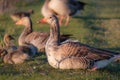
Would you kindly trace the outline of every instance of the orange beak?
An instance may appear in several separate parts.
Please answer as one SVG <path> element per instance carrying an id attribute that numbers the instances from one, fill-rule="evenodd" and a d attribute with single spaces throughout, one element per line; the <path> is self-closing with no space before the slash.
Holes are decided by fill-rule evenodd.
<path id="1" fill-rule="evenodd" d="M 43 24 L 47 23 L 47 20 L 48 19 L 44 18 L 40 20 L 36 23 L 43 23 Z"/>
<path id="2" fill-rule="evenodd" d="M 20 20 L 15 23 L 17 25 L 21 25 L 22 24 L 22 20 Z"/>

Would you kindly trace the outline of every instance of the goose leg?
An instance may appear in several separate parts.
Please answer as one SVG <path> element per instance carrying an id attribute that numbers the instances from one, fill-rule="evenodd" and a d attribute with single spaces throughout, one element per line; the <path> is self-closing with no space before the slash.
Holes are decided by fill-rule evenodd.
<path id="1" fill-rule="evenodd" d="M 70 18 L 69 14 L 66 18 L 65 26 L 68 26 Z"/>
<path id="2" fill-rule="evenodd" d="M 63 22 L 64 16 L 60 16 L 59 21 L 59 25 L 61 26 Z"/>
<path id="3" fill-rule="evenodd" d="M 90 69 L 90 71 L 95 71 L 99 68 L 96 67 L 92 67 L 94 68 Z"/>

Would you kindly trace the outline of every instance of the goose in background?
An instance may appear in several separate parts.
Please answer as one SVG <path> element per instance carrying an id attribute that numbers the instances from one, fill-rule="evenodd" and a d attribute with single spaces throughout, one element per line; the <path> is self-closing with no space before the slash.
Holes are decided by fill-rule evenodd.
<path id="1" fill-rule="evenodd" d="M 35 48 L 33 45 L 29 44 L 25 43 L 27 44 L 24 44 L 24 46 L 19 46 L 17 49 L 9 51 L 7 46 L 5 47 L 4 49 L 1 45 L 0 48 L 0 56 L 2 59 L 4 63 L 11 64 L 18 64 L 23 63 L 25 60 L 30 59 L 28 58 L 34 56 L 37 52 L 36 46 Z M 11 45 L 11 40 L 14 38 L 12 36 L 7 34 L 7 36 L 6 34 L 4 38 L 7 38 L 7 44 L 8 46 L 9 44 L 9 49 L 11 46 L 11 49 L 14 49 L 12 45 L 14 44 Z M 16 47 L 15 44 L 14 47 Z"/>
<path id="2" fill-rule="evenodd" d="M 19 20 L 21 20 L 19 19 L 26 16 L 30 17 L 32 13 L 33 15 L 34 11 L 31 9 L 27 10 L 29 11 L 21 11 L 15 12 L 9 16 L 15 21 L 13 22 L 15 22 Z"/>
<path id="3" fill-rule="evenodd" d="M 33 31 L 32 22 L 30 16 L 25 15 L 25 13 L 23 12 L 18 13 L 20 12 L 16 13 L 15 13 L 11 15 L 11 18 L 15 21 L 17 22 L 14 24 L 18 25 L 22 25 L 25 26 L 25 27 L 20 36 L 18 40 L 19 45 L 21 46 L 25 44 L 25 43 L 29 43 L 35 45 L 33 46 L 38 47 L 36 48 L 40 51 L 44 50 L 46 42 L 48 39 L 50 34 L 46 32 L 41 32 Z M 60 36 L 60 38 L 61 42 L 66 40 L 66 39 L 70 38 L 71 35 L 69 34 L 64 34 Z"/>
<path id="4" fill-rule="evenodd" d="M 51 16 L 56 14 L 55 13 L 52 9 L 50 9 L 48 5 L 50 1 L 51 0 L 45 0 L 43 5 L 41 9 L 41 14 L 45 17 Z"/>
<path id="5" fill-rule="evenodd" d="M 40 20 L 39 23 L 45 23 L 44 19 L 45 17 L 49 16 L 56 15 L 59 17 L 59 24 L 62 25 L 62 23 L 63 19 L 66 19 L 65 26 L 67 26 L 69 22 L 70 18 L 70 16 L 74 16 L 79 14 L 81 11 L 82 10 L 84 10 L 84 5 L 85 7 L 86 3 L 75 0 L 45 0 L 45 1 L 41 10 L 41 12 L 44 17 L 44 18 Z"/>
<path id="6" fill-rule="evenodd" d="M 83 44 L 76 40 L 69 40 L 62 42 L 60 42 L 60 29 L 58 20 L 56 16 L 51 16 L 47 18 L 46 22 L 50 24 L 50 36 L 46 43 L 45 48 L 46 53 L 48 61 L 51 66 L 55 68 L 64 69 L 91 69 L 89 70 L 94 71 L 98 69 L 106 67 L 107 65 L 115 61 L 115 60 L 120 58 L 120 54 L 119 53 L 115 53 L 111 51 L 105 50 L 100 49 L 89 46 L 85 44 Z"/>

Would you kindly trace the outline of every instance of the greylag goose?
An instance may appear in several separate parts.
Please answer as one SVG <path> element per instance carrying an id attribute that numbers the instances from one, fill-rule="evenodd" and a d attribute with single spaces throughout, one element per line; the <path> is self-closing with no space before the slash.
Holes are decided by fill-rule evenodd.
<path id="1" fill-rule="evenodd" d="M 44 50 L 47 39 L 48 41 L 49 33 L 43 32 L 37 32 L 33 31 L 32 26 L 32 22 L 30 17 L 26 15 L 24 15 L 24 12 L 19 12 L 21 13 L 17 12 L 19 13 L 15 13 L 12 15 L 11 16 L 14 21 L 16 21 L 16 25 L 24 25 L 25 27 L 18 40 L 19 45 L 24 45 L 24 43 L 29 43 L 33 44 L 36 48 L 37 46 L 37 48 L 39 51 Z M 69 34 L 64 34 L 66 35 L 61 35 L 60 39 L 61 37 L 61 41 L 63 41 L 69 38 L 70 38 L 71 35 Z"/>
<path id="2" fill-rule="evenodd" d="M 10 35 L 6 33 L 4 36 L 4 41 L 7 51 L 10 52 L 16 50 L 17 48 L 12 41 L 13 40 L 15 39 Z"/>
<path id="3" fill-rule="evenodd" d="M 69 22 L 70 16 L 72 16 L 76 15 L 81 12 L 82 9 L 83 11 L 85 4 L 85 3 L 79 1 L 73 0 L 45 0 L 45 2 L 41 10 L 43 16 L 46 17 L 52 15 L 50 16 L 55 15 L 57 15 L 60 19 L 59 20 L 59 24 L 62 25 L 62 22 L 65 17 L 66 19 L 65 27 L 66 26 L 67 26 Z M 41 23 L 45 23 L 44 18 L 39 21 Z"/>
<path id="4" fill-rule="evenodd" d="M 30 44 L 27 44 L 23 46 L 19 46 L 17 49 L 9 51 L 9 50 L 5 48 L 7 47 L 4 48 L 0 46 L 0 56 L 2 59 L 4 63 L 13 64 L 17 64 L 22 63 L 30 57 L 35 55 L 37 52 L 36 46 L 35 48 L 34 46 Z M 9 43 L 7 44 L 11 46 L 8 47 L 14 47 L 10 45 L 12 44 L 8 44 L 11 43 L 12 38 L 11 37 L 13 36 L 9 35 L 9 36 L 5 35 L 5 39 L 6 37 L 7 36 L 7 38 L 10 38 L 6 41 Z"/>
<path id="5" fill-rule="evenodd" d="M 120 54 L 115 53 L 110 51 L 100 49 L 89 46 L 85 44 L 83 44 L 76 40 L 69 40 L 62 42 L 60 42 L 60 29 L 58 20 L 56 16 L 51 16 L 47 18 L 45 19 L 47 19 L 47 23 L 51 24 L 50 25 L 50 36 L 46 43 L 45 48 L 46 53 L 48 61 L 51 66 L 55 68 L 66 69 L 78 69 L 76 68 L 83 69 L 89 69 L 93 71 L 98 70 L 96 69 L 102 68 L 106 66 L 110 63 L 115 61 L 116 59 L 120 58 Z"/>
<path id="6" fill-rule="evenodd" d="M 17 50 L 9 53 L 6 49 L 0 49 L 0 56 L 2 59 L 4 63 L 11 64 L 18 64 L 22 63 L 29 58 L 29 55 L 25 53 L 24 53 L 21 51 L 17 51 Z"/>

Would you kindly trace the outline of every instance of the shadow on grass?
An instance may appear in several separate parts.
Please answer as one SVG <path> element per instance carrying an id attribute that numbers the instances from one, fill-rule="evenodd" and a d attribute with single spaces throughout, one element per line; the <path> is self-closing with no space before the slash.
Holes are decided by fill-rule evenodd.
<path id="1" fill-rule="evenodd" d="M 116 74 L 119 74 L 120 72 L 120 63 L 118 62 L 114 62 L 114 63 L 107 66 L 107 67 L 98 71 L 102 72 L 106 72 L 116 76 Z"/>
<path id="2" fill-rule="evenodd" d="M 108 48 L 109 50 L 118 51 L 120 52 L 120 47 L 117 47 L 113 48 Z"/>
<path id="3" fill-rule="evenodd" d="M 44 61 L 46 63 L 47 62 L 46 53 L 44 51 L 39 53 L 34 57 L 38 59 L 36 60 Z"/>
<path id="4" fill-rule="evenodd" d="M 14 65 L 10 65 L 6 64 L 8 65 L 5 64 L 1 66 L 0 67 L 0 75 L 9 75 L 7 76 L 12 75 L 16 75 L 21 74 L 19 72 L 15 70 Z"/>

